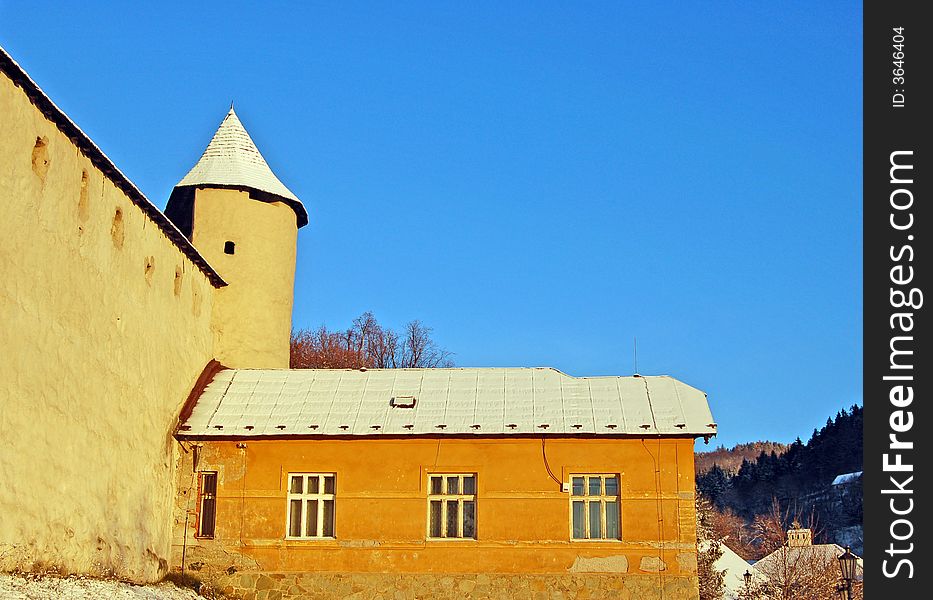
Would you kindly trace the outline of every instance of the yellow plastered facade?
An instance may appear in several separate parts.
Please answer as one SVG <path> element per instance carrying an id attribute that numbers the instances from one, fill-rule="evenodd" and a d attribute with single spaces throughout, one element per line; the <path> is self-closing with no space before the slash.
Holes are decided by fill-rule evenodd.
<path id="1" fill-rule="evenodd" d="M 190 451 L 180 456 L 173 556 L 210 572 L 223 573 L 231 569 L 272 572 L 469 573 L 563 574 L 573 573 L 656 574 L 663 579 L 696 577 L 693 439 L 548 438 L 543 451 L 541 438 L 439 438 L 382 439 L 367 437 L 350 439 L 297 439 L 183 442 Z M 547 466 L 557 478 L 569 483 L 572 474 L 618 474 L 620 480 L 620 540 L 571 541 L 570 495 L 548 473 Z M 288 475 L 292 473 L 335 473 L 336 480 L 334 540 L 286 540 Z M 428 540 L 428 476 L 433 473 L 476 473 L 476 539 Z M 215 538 L 197 538 L 198 500 L 198 472 L 217 472 L 218 485 Z"/>
<path id="2" fill-rule="evenodd" d="M 229 189 L 200 188 L 195 191 L 193 216 L 192 243 L 229 285 L 215 292 L 212 326 L 217 360 L 230 368 L 288 368 L 297 244 L 297 229 L 294 209 L 281 202 L 262 202 L 250 198 L 249 192 Z"/>
<path id="3" fill-rule="evenodd" d="M 169 560 L 176 443 L 170 435 L 180 408 L 201 370 L 213 356 L 211 326 L 213 287 L 206 277 L 163 232 L 51 122 L 7 76 L 0 72 L 0 322 L 0 429 L 3 433 L 0 474 L 0 570 L 50 567 L 83 573 L 114 574 L 136 581 L 152 581 L 165 573 Z"/>

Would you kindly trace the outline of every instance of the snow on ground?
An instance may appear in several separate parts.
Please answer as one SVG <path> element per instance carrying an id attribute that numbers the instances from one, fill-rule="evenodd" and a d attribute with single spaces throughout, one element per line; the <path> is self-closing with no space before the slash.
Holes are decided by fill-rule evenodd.
<path id="1" fill-rule="evenodd" d="M 192 590 L 180 588 L 171 583 L 164 582 L 159 584 L 140 586 L 118 581 L 93 579 L 78 576 L 66 577 L 44 576 L 40 577 L 0 574 L 0 599 L 5 600 L 204 600 Z"/>

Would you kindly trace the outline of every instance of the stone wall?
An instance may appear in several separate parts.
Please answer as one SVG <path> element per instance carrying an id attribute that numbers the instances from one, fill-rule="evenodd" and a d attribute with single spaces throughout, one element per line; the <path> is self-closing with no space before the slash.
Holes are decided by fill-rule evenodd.
<path id="1" fill-rule="evenodd" d="M 211 584 L 212 588 L 230 597 L 246 600 L 322 599 L 373 600 L 455 599 L 474 598 L 512 600 L 605 599 L 624 600 L 698 600 L 697 577 L 639 574 L 617 575 L 586 574 L 546 575 L 429 574 L 421 575 L 373 573 L 275 573 L 237 572 L 217 577 Z"/>
<path id="2" fill-rule="evenodd" d="M 152 581 L 164 574 L 169 563 L 176 445 L 171 433 L 180 408 L 197 377 L 212 356 L 211 309 L 213 290 L 208 268 L 191 249 L 185 251 L 154 207 L 132 195 L 134 189 L 72 124 L 55 109 L 0 50 L 0 232 L 0 429 L 3 435 L 0 474 L 0 570 L 56 568 L 64 571 L 115 575 L 135 581 Z"/>

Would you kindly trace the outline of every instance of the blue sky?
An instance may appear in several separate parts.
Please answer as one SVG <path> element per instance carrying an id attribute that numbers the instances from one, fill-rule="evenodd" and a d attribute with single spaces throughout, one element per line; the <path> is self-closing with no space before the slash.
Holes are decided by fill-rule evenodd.
<path id="1" fill-rule="evenodd" d="M 574 375 L 632 374 L 632 338 L 638 339 L 638 370 L 644 374 L 670 374 L 707 392 L 722 435 L 713 444 L 806 437 L 839 409 L 861 401 L 861 131 L 861 8 L 848 2 L 424 3 L 170 3 L 130 9 L 122 3 L 85 2 L 59 6 L 0 0 L 0 43 L 156 204 L 163 207 L 171 189 L 201 154 L 231 102 L 270 164 L 309 209 L 311 224 L 300 231 L 294 325 L 342 327 L 366 309 L 390 326 L 421 318 L 461 366 L 552 366 Z"/>

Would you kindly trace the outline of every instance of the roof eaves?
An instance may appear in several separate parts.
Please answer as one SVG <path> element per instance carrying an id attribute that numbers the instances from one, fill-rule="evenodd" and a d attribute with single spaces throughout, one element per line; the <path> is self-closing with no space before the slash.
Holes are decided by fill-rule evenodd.
<path id="1" fill-rule="evenodd" d="M 169 219 L 129 180 L 88 136 L 58 107 L 54 103 L 4 49 L 0 46 L 0 70 L 10 78 L 14 84 L 21 88 L 29 99 L 45 117 L 55 124 L 99 170 L 159 227 L 163 233 L 208 279 L 215 288 L 223 287 L 228 284 L 222 278 Z"/>

